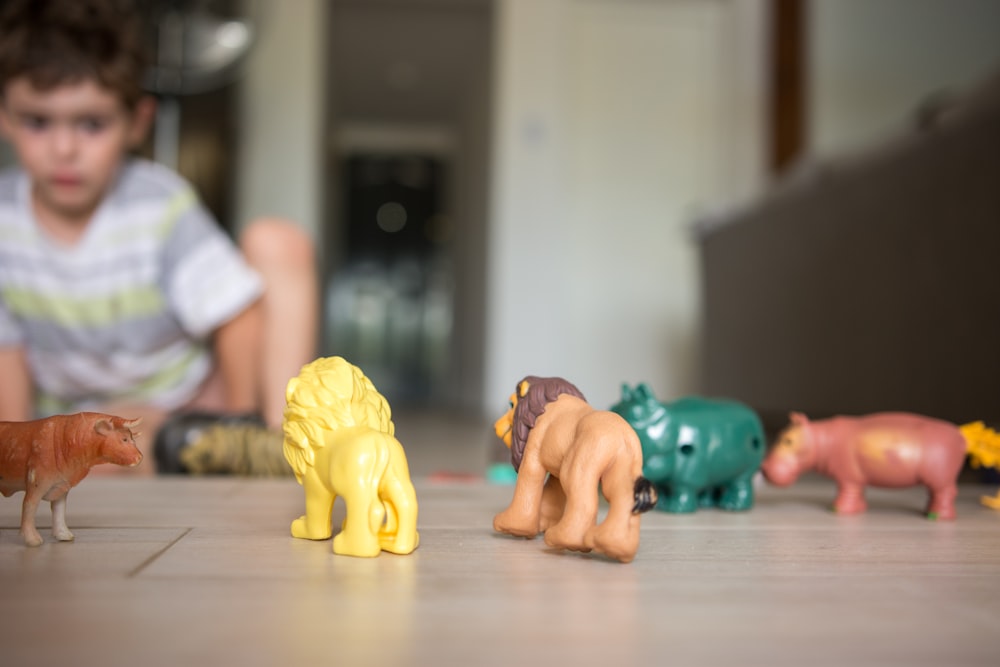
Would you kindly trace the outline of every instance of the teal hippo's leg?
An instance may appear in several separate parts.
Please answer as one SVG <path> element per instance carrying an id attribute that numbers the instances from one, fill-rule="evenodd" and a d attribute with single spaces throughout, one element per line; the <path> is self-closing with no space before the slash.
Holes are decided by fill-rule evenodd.
<path id="1" fill-rule="evenodd" d="M 717 506 L 718 490 L 716 487 L 711 487 L 702 490 L 698 495 L 698 506 L 701 508 L 711 508 Z"/>
<path id="2" fill-rule="evenodd" d="M 723 487 L 718 506 L 722 509 L 730 511 L 744 511 L 752 508 L 754 500 L 753 478 L 756 470 L 753 470 L 735 479 Z"/>
<path id="3" fill-rule="evenodd" d="M 669 493 L 660 494 L 659 499 L 656 506 L 658 510 L 674 513 L 689 513 L 694 512 L 698 509 L 699 503 L 699 495 L 693 488 L 673 486 L 669 489 Z"/>

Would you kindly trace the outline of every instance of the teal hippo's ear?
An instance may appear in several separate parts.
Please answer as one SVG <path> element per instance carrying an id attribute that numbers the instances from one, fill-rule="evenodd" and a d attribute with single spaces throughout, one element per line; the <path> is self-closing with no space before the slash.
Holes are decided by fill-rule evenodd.
<path id="1" fill-rule="evenodd" d="M 655 398 L 652 391 L 649 386 L 645 383 L 641 383 L 637 385 L 636 392 L 637 396 L 647 400 Z"/>
<path id="2" fill-rule="evenodd" d="M 633 397 L 632 392 L 627 383 L 622 383 L 622 390 L 621 401 L 626 402 L 631 401 Z"/>

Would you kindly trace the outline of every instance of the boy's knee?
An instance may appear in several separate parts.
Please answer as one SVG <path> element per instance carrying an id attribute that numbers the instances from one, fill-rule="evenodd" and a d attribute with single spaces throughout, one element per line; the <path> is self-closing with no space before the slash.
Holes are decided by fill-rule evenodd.
<path id="1" fill-rule="evenodd" d="M 250 264 L 255 266 L 268 265 L 290 265 L 298 267 L 309 266 L 315 262 L 315 246 L 309 234 L 300 226 L 290 221 L 279 218 L 262 218 L 251 223 L 240 236 L 239 245 Z"/>

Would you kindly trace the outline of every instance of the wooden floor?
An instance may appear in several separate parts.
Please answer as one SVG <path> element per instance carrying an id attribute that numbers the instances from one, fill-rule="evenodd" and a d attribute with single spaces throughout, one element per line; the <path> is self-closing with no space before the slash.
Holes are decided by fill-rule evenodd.
<path id="1" fill-rule="evenodd" d="M 588 555 L 547 551 L 542 541 L 505 538 L 491 532 L 492 516 L 509 502 L 512 487 L 439 475 L 443 468 L 467 472 L 486 457 L 478 444 L 461 456 L 444 445 L 444 460 L 410 455 L 419 500 L 421 545 L 413 555 L 361 559 L 332 555 L 330 543 L 292 539 L 288 524 L 303 511 L 303 493 L 293 479 L 89 477 L 69 495 L 68 520 L 77 537 L 74 543 L 55 543 L 46 528 L 41 548 L 24 548 L 17 531 L 22 495 L 0 500 L 0 665 L 417 665 L 939 665 L 1000 665 L 1000 513 L 980 506 L 978 497 L 994 488 L 963 486 L 956 522 L 930 522 L 918 513 L 925 500 L 920 490 L 872 491 L 867 515 L 841 518 L 828 511 L 833 484 L 817 477 L 789 489 L 761 488 L 754 510 L 736 515 L 711 510 L 682 516 L 653 512 L 644 516 L 641 548 L 634 563 L 624 565 Z M 38 524 L 49 526 L 49 510 L 43 505 Z M 338 502 L 334 523 L 338 525 L 344 509 Z"/>

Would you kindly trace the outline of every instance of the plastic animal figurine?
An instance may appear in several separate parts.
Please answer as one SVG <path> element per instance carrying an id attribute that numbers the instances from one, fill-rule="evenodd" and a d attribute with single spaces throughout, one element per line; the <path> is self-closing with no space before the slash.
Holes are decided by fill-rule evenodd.
<path id="1" fill-rule="evenodd" d="M 27 546 L 40 546 L 43 540 L 36 527 L 35 519 L 38 505 L 43 499 L 50 502 L 52 517 L 52 534 L 58 541 L 72 541 L 75 537 L 66 524 L 66 501 L 69 490 L 87 476 L 93 466 L 104 463 L 133 467 L 139 464 L 143 457 L 135 442 L 136 433 L 132 430 L 140 424 L 141 419 L 129 420 L 106 414 L 83 412 L 23 422 L 0 422 L 0 493 L 7 498 L 20 490 L 25 492 L 22 508 L 20 532 Z"/>
<path id="2" fill-rule="evenodd" d="M 635 433 L 618 414 L 592 409 L 577 388 L 563 379 L 528 376 L 518 383 L 510 401 L 510 409 L 495 422 L 495 432 L 511 450 L 512 463 L 517 473 L 513 499 L 507 508 L 495 516 L 493 526 L 497 532 L 529 538 L 544 532 L 544 541 L 550 547 L 585 552 L 593 550 L 622 562 L 632 562 L 639 547 L 640 515 L 656 503 L 656 494 L 651 483 L 641 476 L 642 460 L 641 446 Z M 599 490 L 609 502 L 609 510 L 603 522 L 597 523 Z"/>
<path id="3" fill-rule="evenodd" d="M 989 428 L 982 422 L 975 422 L 960 427 L 961 432 L 967 443 L 970 465 L 974 468 L 981 468 L 1000 469 L 1000 434 Z M 980 500 L 982 504 L 993 509 L 1000 509 L 1000 490 L 993 496 L 982 496 Z"/>
<path id="4" fill-rule="evenodd" d="M 751 408 L 737 402 L 687 397 L 668 403 L 658 401 L 647 385 L 641 383 L 633 389 L 623 384 L 621 400 L 610 409 L 622 415 L 638 434 L 643 450 L 643 475 L 653 483 L 658 493 L 657 509 L 674 513 L 690 513 L 701 507 L 717 507 L 725 510 L 738 511 L 752 508 L 754 500 L 753 479 L 764 457 L 766 441 L 759 418 Z"/>
<path id="5" fill-rule="evenodd" d="M 838 491 L 833 507 L 837 513 L 850 514 L 864 512 L 867 507 L 863 492 L 866 486 L 896 488 L 924 485 L 930 490 L 926 513 L 929 519 L 954 519 L 956 515 L 954 504 L 957 491 L 956 480 L 966 457 L 967 443 L 959 427 L 948 422 L 909 413 L 878 413 L 860 417 L 842 416 L 812 421 L 803 414 L 794 412 L 790 416 L 790 424 L 780 434 L 776 445 L 762 464 L 762 471 L 767 481 L 778 486 L 789 486 L 803 471 L 814 470 L 836 480 Z"/>
<path id="6" fill-rule="evenodd" d="M 346 515 L 340 531 L 333 540 L 333 553 L 362 557 L 376 557 L 382 550 L 398 554 L 409 554 L 417 548 L 420 536 L 416 530 L 418 507 L 403 447 L 396 438 L 389 405 L 361 370 L 339 357 L 319 358 L 304 366 L 298 376 L 290 380 L 286 388 L 287 403 L 283 423 L 285 457 L 305 492 L 306 514 L 291 522 L 291 533 L 294 537 L 316 540 L 329 539 L 332 533 L 331 516 L 336 497 L 341 496 L 346 504 Z"/>

